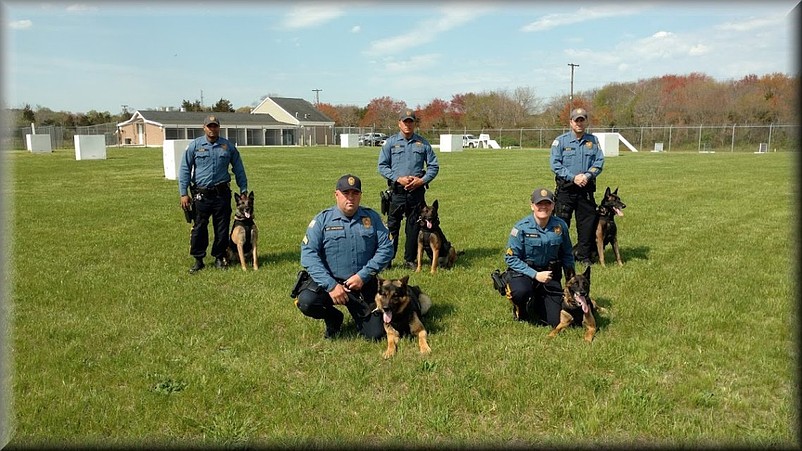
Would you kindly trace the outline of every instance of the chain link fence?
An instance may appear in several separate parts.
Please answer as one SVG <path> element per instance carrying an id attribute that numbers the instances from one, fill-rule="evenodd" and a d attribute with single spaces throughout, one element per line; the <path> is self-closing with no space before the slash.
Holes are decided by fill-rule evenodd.
<path id="1" fill-rule="evenodd" d="M 729 151 L 733 152 L 780 151 L 799 151 L 799 125 L 772 125 L 672 126 L 655 126 L 608 128 L 589 128 L 588 133 L 618 133 L 639 151 L 650 151 L 660 149 L 664 151 Z M 472 129 L 432 129 L 416 130 L 433 144 L 439 144 L 441 134 L 472 134 L 476 136 L 487 134 L 503 148 L 530 148 L 545 149 L 550 147 L 553 139 L 569 130 L 565 128 Z M 54 126 L 36 126 L 36 134 L 50 134 L 52 149 L 74 149 L 74 135 L 104 135 L 107 147 L 119 145 L 116 123 L 74 127 Z M 378 132 L 390 135 L 398 132 L 398 128 L 360 127 L 333 127 L 330 142 L 339 147 L 341 134 L 360 134 Z M 3 150 L 26 149 L 25 135 L 33 133 L 31 127 L 22 127 L 5 134 L 3 138 Z"/>

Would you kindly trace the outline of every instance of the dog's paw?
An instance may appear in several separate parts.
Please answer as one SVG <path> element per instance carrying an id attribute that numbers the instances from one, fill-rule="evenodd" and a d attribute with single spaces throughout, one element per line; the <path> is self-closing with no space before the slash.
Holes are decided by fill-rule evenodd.
<path id="1" fill-rule="evenodd" d="M 383 358 L 386 360 L 391 358 L 395 355 L 395 351 L 391 351 L 387 350 L 383 355 Z"/>
<path id="2" fill-rule="evenodd" d="M 427 354 L 431 353 L 431 349 L 428 344 L 422 344 L 420 347 L 420 353 L 423 354 Z"/>

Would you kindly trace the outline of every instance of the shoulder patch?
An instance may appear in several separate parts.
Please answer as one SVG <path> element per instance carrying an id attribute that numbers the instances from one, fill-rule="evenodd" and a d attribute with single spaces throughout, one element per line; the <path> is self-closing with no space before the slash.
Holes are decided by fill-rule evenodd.
<path id="1" fill-rule="evenodd" d="M 560 140 L 556 139 L 552 142 L 551 146 L 554 147 L 560 146 L 559 145 L 559 141 Z"/>
<path id="2" fill-rule="evenodd" d="M 514 254 L 511 248 L 507 248 L 507 251 L 506 249 L 505 254 L 509 256 L 513 256 Z"/>
<path id="3" fill-rule="evenodd" d="M 513 227 L 511 230 L 510 235 L 514 237 L 517 237 L 519 230 L 517 228 Z"/>
<path id="4" fill-rule="evenodd" d="M 588 170 L 592 173 L 594 173 L 598 172 L 599 169 L 597 167 L 593 167 Z"/>
<path id="5" fill-rule="evenodd" d="M 308 227 L 308 228 L 312 228 L 316 223 L 316 220 L 314 219 L 312 219 L 309 224 Z"/>

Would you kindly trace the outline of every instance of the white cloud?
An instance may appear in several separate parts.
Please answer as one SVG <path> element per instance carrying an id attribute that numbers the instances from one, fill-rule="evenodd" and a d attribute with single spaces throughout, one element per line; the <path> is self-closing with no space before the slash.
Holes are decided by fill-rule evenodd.
<path id="1" fill-rule="evenodd" d="M 399 53 L 406 52 L 409 48 L 432 42 L 440 34 L 464 25 L 490 12 L 490 8 L 473 7 L 468 9 L 457 10 L 441 8 L 440 15 L 434 18 L 422 21 L 414 28 L 409 29 L 405 33 L 374 41 L 364 53 L 372 55 Z"/>
<path id="2" fill-rule="evenodd" d="M 66 9 L 67 12 L 72 13 L 81 13 L 86 12 L 97 11 L 99 8 L 85 4 L 72 4 L 74 5 L 69 5 Z"/>
<path id="3" fill-rule="evenodd" d="M 354 26 L 350 29 L 351 33 L 359 33 L 361 31 L 361 27 L 358 25 Z"/>
<path id="4" fill-rule="evenodd" d="M 717 25 L 713 28 L 724 31 L 734 31 L 738 32 L 751 31 L 757 29 L 771 27 L 775 27 L 784 20 L 782 17 L 776 16 L 768 17 L 754 18 L 739 22 L 728 22 Z"/>
<path id="5" fill-rule="evenodd" d="M 16 30 L 22 30 L 29 29 L 33 26 L 33 22 L 30 20 L 24 19 L 26 20 L 22 20 L 12 21 L 8 23 L 8 28 Z"/>
<path id="6" fill-rule="evenodd" d="M 527 32 L 531 32 L 544 31 L 563 26 L 610 17 L 616 17 L 632 15 L 642 12 L 645 8 L 639 6 L 604 5 L 595 7 L 584 7 L 569 13 L 564 13 L 548 14 L 533 22 L 521 27 L 520 31 Z"/>
<path id="7" fill-rule="evenodd" d="M 344 12 L 340 7 L 321 4 L 315 5 L 307 5 L 294 7 L 291 11 L 286 14 L 281 25 L 284 28 L 292 29 L 307 28 L 317 26 L 342 16 Z"/>
<path id="8" fill-rule="evenodd" d="M 710 49 L 709 47 L 703 44 L 696 44 L 690 48 L 688 54 L 692 56 L 698 56 L 703 55 L 709 53 Z"/>
<path id="9" fill-rule="evenodd" d="M 440 54 L 426 54 L 422 55 L 416 55 L 406 60 L 400 61 L 392 60 L 385 63 L 386 70 L 394 74 L 405 72 L 416 71 L 416 72 L 430 67 L 437 63 L 440 58 Z"/>

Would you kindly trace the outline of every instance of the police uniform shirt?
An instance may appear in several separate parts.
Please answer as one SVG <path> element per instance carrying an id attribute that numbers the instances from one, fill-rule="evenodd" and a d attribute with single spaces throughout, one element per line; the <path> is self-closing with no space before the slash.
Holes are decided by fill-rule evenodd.
<path id="1" fill-rule="evenodd" d="M 331 291 L 336 285 L 338 280 L 345 280 L 357 273 L 364 283 L 374 277 L 390 262 L 393 256 L 393 247 L 388 230 L 382 222 L 380 215 L 370 208 L 360 207 L 351 219 L 347 218 L 338 207 L 334 206 L 319 213 L 309 224 L 301 245 L 301 265 L 306 268 L 313 280 L 327 291 Z"/>
<path id="2" fill-rule="evenodd" d="M 395 181 L 400 177 L 412 175 L 423 179 L 424 183 L 429 183 L 435 178 L 439 170 L 439 165 L 437 157 L 428 141 L 414 132 L 408 141 L 401 132 L 389 137 L 380 151 L 378 166 L 379 173 L 388 180 Z"/>
<path id="3" fill-rule="evenodd" d="M 236 182 L 241 192 L 247 192 L 247 179 L 239 151 L 236 146 L 223 137 L 218 137 L 216 142 L 210 143 L 205 135 L 193 140 L 188 146 L 184 153 L 180 164 L 179 175 L 179 195 L 188 195 L 187 189 L 192 180 L 200 187 L 207 189 L 223 183 L 231 182 L 231 177 L 227 168 L 231 167 L 236 178 Z M 194 164 L 194 177 L 191 173 Z"/>
<path id="4" fill-rule="evenodd" d="M 597 177 L 602 172 L 604 161 L 604 156 L 597 139 L 594 135 L 586 133 L 578 139 L 573 132 L 570 131 L 554 139 L 551 148 L 550 160 L 551 170 L 561 179 L 571 183 L 576 175 L 583 173 L 590 179 Z"/>
<path id="5" fill-rule="evenodd" d="M 563 266 L 574 267 L 574 260 L 572 252 L 572 247 L 567 224 L 561 218 L 554 216 L 550 217 L 546 227 L 542 228 L 538 225 L 533 215 L 529 215 L 516 223 L 510 232 L 507 249 L 505 253 L 505 263 L 513 270 L 533 278 L 537 271 L 528 265 L 527 260 L 534 266 L 540 268 L 546 268 L 551 261 L 559 260 Z"/>

